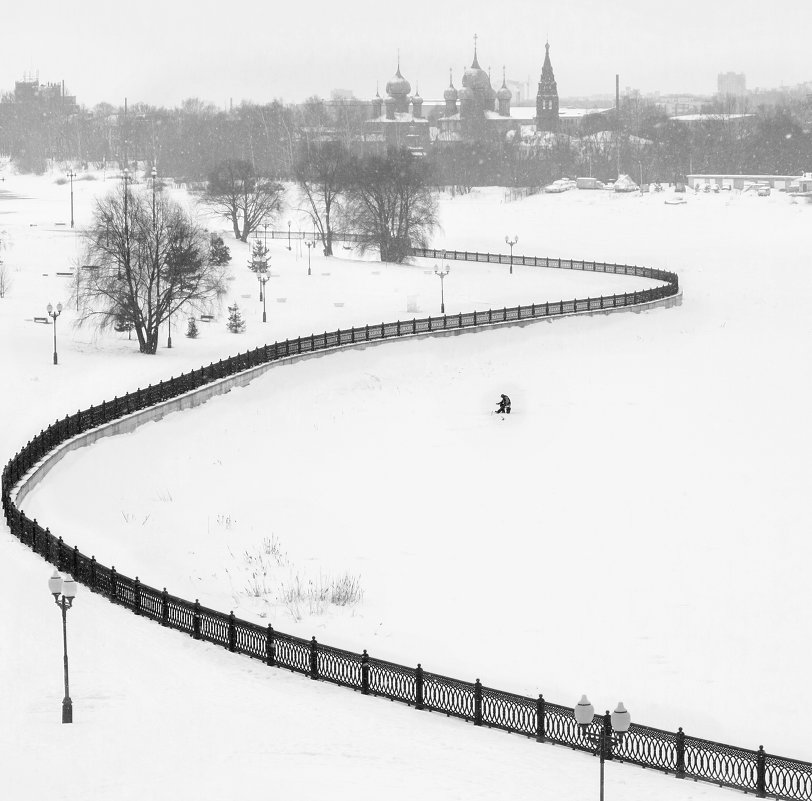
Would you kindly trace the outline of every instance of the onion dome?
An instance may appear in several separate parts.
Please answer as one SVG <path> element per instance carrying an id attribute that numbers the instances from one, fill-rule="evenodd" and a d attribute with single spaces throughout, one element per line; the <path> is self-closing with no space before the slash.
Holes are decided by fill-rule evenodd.
<path id="1" fill-rule="evenodd" d="M 391 96 L 408 96 L 411 90 L 411 85 L 401 74 L 399 64 L 398 65 L 397 71 L 394 77 L 387 82 L 386 87 L 387 94 Z"/>
<path id="2" fill-rule="evenodd" d="M 464 86 L 458 91 L 458 98 L 460 102 L 474 100 L 474 92 L 470 87 Z"/>
<path id="3" fill-rule="evenodd" d="M 490 88 L 490 83 L 486 72 L 479 66 L 477 54 L 475 48 L 474 57 L 471 66 L 465 69 L 463 74 L 462 83 L 464 87 L 474 90 L 485 91 Z"/>

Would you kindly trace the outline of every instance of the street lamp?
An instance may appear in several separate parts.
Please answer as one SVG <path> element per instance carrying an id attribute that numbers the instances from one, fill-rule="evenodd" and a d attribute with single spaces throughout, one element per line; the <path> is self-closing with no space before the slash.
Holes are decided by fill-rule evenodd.
<path id="1" fill-rule="evenodd" d="M 514 245 L 518 242 L 518 236 L 514 235 L 513 239 L 510 239 L 507 235 L 505 238 L 505 242 L 509 245 L 510 249 L 510 274 L 513 274 L 513 249 Z"/>
<path id="2" fill-rule="evenodd" d="M 260 291 L 261 297 L 263 304 L 263 317 L 262 322 L 265 323 L 267 322 L 266 313 L 266 298 L 267 292 L 263 291 L 266 284 L 269 279 L 269 276 L 265 274 L 258 274 L 258 278 L 260 283 Z"/>
<path id="3" fill-rule="evenodd" d="M 255 273 L 259 283 L 259 301 L 263 302 L 264 298 L 264 294 L 263 289 L 267 279 L 262 272 Z"/>
<path id="4" fill-rule="evenodd" d="M 269 226 L 269 222 L 265 221 L 261 224 L 264 230 L 264 248 L 267 252 L 267 230 Z"/>
<path id="5" fill-rule="evenodd" d="M 290 219 L 287 223 L 288 229 L 288 250 L 291 251 L 291 223 Z"/>
<path id="6" fill-rule="evenodd" d="M 439 276 L 441 283 L 441 313 L 445 315 L 444 300 L 444 278 L 449 274 L 450 270 L 450 266 L 446 264 L 444 270 L 439 270 L 435 267 L 434 273 Z"/>
<path id="7" fill-rule="evenodd" d="M 77 593 L 77 582 L 68 574 L 65 579 L 55 570 L 53 575 L 48 582 L 49 590 L 54 597 L 55 603 L 61 609 L 63 626 L 63 652 L 65 696 L 62 703 L 62 723 L 72 723 L 72 703 L 69 693 L 69 682 L 66 626 L 67 610 L 71 608 L 74 599 Z"/>
<path id="8" fill-rule="evenodd" d="M 307 246 L 308 250 L 308 275 L 311 275 L 311 255 L 310 257 L 311 249 L 316 245 L 315 241 L 305 241 L 305 245 Z"/>
<path id="9" fill-rule="evenodd" d="M 47 314 L 53 319 L 54 333 L 54 341 L 53 362 L 54 366 L 58 364 L 56 336 L 56 319 L 61 313 L 63 308 L 61 302 L 57 304 L 56 309 L 49 303 L 47 306 Z"/>
<path id="10" fill-rule="evenodd" d="M 584 694 L 574 710 L 576 720 L 584 738 L 596 747 L 600 756 L 600 801 L 604 801 L 604 762 L 607 757 L 611 759 L 611 744 L 620 742 L 628 731 L 631 723 L 630 714 L 625 708 L 622 702 L 618 702 L 617 708 L 610 714 L 608 710 L 599 723 L 595 725 L 594 718 L 594 708 Z"/>
<path id="11" fill-rule="evenodd" d="M 74 229 L 74 208 L 73 185 L 73 179 L 77 176 L 72 170 L 66 175 L 70 180 L 70 192 L 71 212 L 71 216 L 70 227 Z"/>

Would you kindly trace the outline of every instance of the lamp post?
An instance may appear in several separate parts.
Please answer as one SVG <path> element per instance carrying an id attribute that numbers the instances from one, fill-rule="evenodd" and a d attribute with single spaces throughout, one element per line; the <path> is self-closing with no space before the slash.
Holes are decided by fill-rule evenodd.
<path id="1" fill-rule="evenodd" d="M 77 593 L 77 582 L 68 574 L 64 580 L 56 570 L 48 582 L 49 589 L 54 598 L 56 605 L 61 608 L 63 627 L 63 646 L 64 682 L 65 694 L 62 704 L 62 723 L 72 723 L 72 703 L 69 693 L 69 682 L 66 626 L 67 612 L 72 606 L 73 600 Z"/>
<path id="2" fill-rule="evenodd" d="M 444 298 L 444 278 L 449 274 L 450 270 L 450 266 L 446 264 L 444 270 L 439 270 L 435 267 L 434 273 L 439 276 L 441 283 L 441 313 L 445 315 Z"/>
<path id="3" fill-rule="evenodd" d="M 518 236 L 514 235 L 513 239 L 510 239 L 507 235 L 505 238 L 505 242 L 509 245 L 510 249 L 510 274 L 513 275 L 513 249 L 514 245 L 518 242 Z"/>
<path id="4" fill-rule="evenodd" d="M 54 366 L 58 364 L 56 333 L 56 319 L 61 313 L 63 308 L 61 302 L 57 304 L 56 309 L 49 303 L 47 306 L 47 314 L 53 319 L 54 333 L 54 339 L 53 362 Z"/>
<path id="5" fill-rule="evenodd" d="M 600 758 L 600 801 L 604 801 L 604 763 L 606 758 L 612 759 L 611 748 L 612 744 L 621 742 L 624 736 L 628 731 L 631 723 L 630 714 L 625 708 L 622 702 L 618 702 L 617 708 L 610 714 L 608 710 L 598 725 L 594 721 L 594 708 L 584 694 L 574 709 L 575 717 L 583 737 L 597 748 Z"/>
<path id="6" fill-rule="evenodd" d="M 288 229 L 288 245 L 287 249 L 291 252 L 291 222 L 289 219 L 287 223 Z"/>
<path id="7" fill-rule="evenodd" d="M 262 272 L 257 272 L 256 275 L 259 285 L 259 301 L 262 302 L 264 301 L 264 294 L 263 289 L 265 284 L 268 279 Z"/>
<path id="8" fill-rule="evenodd" d="M 269 279 L 269 276 L 265 274 L 260 274 L 258 277 L 260 284 L 260 291 L 261 297 L 263 304 L 263 315 L 262 322 L 265 323 L 267 322 L 266 313 L 266 291 L 263 291 L 266 283 Z"/>
<path id="9" fill-rule="evenodd" d="M 311 249 L 316 245 L 315 241 L 305 241 L 305 245 L 307 246 L 308 250 L 308 275 L 311 276 L 311 255 L 310 257 Z"/>
<path id="10" fill-rule="evenodd" d="M 66 175 L 70 180 L 70 194 L 71 214 L 70 227 L 74 229 L 74 207 L 73 184 L 73 179 L 77 176 L 72 170 Z"/>
<path id="11" fill-rule="evenodd" d="M 264 248 L 267 252 L 267 230 L 269 226 L 269 222 L 265 221 L 261 224 L 264 230 Z"/>

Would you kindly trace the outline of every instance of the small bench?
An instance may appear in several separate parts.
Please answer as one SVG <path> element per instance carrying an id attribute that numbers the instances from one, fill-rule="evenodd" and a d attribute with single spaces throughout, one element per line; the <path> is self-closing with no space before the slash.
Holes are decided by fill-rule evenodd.
<path id="1" fill-rule="evenodd" d="M 72 272 L 56 272 L 57 277 L 58 276 L 67 277 L 71 277 L 75 274 Z"/>
<path id="2" fill-rule="evenodd" d="M 213 315 L 207 314 L 203 315 L 200 315 L 200 321 L 203 322 L 211 322 L 213 319 Z"/>
<path id="3" fill-rule="evenodd" d="M 36 323 L 46 324 L 50 324 L 50 318 L 48 317 L 34 317 L 33 320 Z"/>

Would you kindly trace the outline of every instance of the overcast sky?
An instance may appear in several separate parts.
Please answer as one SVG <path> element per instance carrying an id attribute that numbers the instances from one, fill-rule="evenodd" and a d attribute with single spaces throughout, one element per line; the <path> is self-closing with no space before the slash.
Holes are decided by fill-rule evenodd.
<path id="1" fill-rule="evenodd" d="M 500 85 L 503 64 L 509 79 L 537 83 L 548 35 L 560 96 L 613 94 L 615 72 L 622 84 L 644 91 L 714 93 L 718 72 L 745 72 L 748 88 L 766 88 L 812 80 L 812 0 L 555 0 L 468 0 L 464 2 L 433 0 L 361 0 L 293 2 L 188 0 L 138 0 L 128 5 L 107 0 L 7 0 L 3 4 L 0 49 L 0 90 L 9 91 L 25 72 L 38 72 L 41 82 L 63 81 L 81 104 L 136 102 L 173 106 L 188 97 L 199 97 L 221 106 L 245 99 L 264 103 L 276 98 L 295 102 L 313 94 L 328 97 L 333 88 L 351 89 L 359 98 L 370 98 L 395 73 L 398 48 L 403 74 L 426 100 L 440 98 L 451 66 L 458 88 L 462 68 L 471 63 L 475 33 L 481 67 L 492 68 L 494 86 Z"/>

